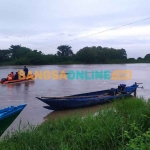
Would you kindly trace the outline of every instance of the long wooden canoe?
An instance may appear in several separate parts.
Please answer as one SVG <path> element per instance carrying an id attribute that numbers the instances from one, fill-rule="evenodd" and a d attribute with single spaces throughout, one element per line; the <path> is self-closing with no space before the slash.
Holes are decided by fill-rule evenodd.
<path id="1" fill-rule="evenodd" d="M 118 99 L 129 96 L 137 89 L 138 85 L 138 84 L 134 83 L 136 84 L 130 85 L 132 86 L 127 86 L 123 84 L 121 84 L 117 87 L 119 88 L 113 88 L 106 90 L 93 92 L 80 94 L 68 96 L 60 97 L 51 97 L 47 96 L 41 97 L 35 97 L 50 106 L 45 106 L 45 108 L 55 110 L 67 109 L 80 108 L 85 107 L 102 104 L 107 103 L 114 100 L 114 99 Z"/>

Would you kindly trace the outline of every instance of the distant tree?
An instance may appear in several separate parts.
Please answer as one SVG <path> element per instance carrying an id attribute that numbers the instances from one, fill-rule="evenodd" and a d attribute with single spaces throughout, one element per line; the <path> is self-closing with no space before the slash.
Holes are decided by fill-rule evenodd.
<path id="1" fill-rule="evenodd" d="M 127 54 L 125 49 L 121 49 L 120 51 L 121 59 L 127 59 Z"/>
<path id="2" fill-rule="evenodd" d="M 84 47 L 84 48 L 79 50 L 76 54 L 76 58 L 78 62 L 79 61 L 86 63 L 94 63 L 95 60 L 97 56 L 96 50 L 95 47 L 93 51 L 92 48 L 88 47 Z"/>
<path id="3" fill-rule="evenodd" d="M 137 63 L 135 62 L 142 63 L 144 62 L 149 63 L 150 61 L 150 54 L 148 54 L 143 58 L 140 57 L 136 59 L 135 58 L 131 58 L 127 59 L 127 54 L 125 50 L 126 49 L 117 49 L 105 47 L 97 46 L 99 47 L 94 46 L 90 47 L 85 47 L 81 49 L 75 54 L 73 54 L 72 47 L 68 45 L 64 45 L 58 46 L 58 50 L 56 54 L 55 55 L 51 54 L 46 55 L 41 52 L 42 51 L 33 50 L 29 48 L 25 47 L 23 47 L 20 45 L 11 45 L 10 48 L 6 49 L 0 50 L 0 64 L 10 64 L 25 65 L 34 64 L 32 65 L 53 64 L 64 64 L 79 63 L 91 64 L 98 63 L 102 64 L 109 63 Z"/>
<path id="4" fill-rule="evenodd" d="M 128 58 L 127 62 L 129 63 L 133 63 L 136 62 L 135 58 Z"/>
<path id="5" fill-rule="evenodd" d="M 73 51 L 71 49 L 72 47 L 68 45 L 62 45 L 57 47 L 58 51 L 57 52 L 57 56 L 72 56 L 73 55 Z"/>
<path id="6" fill-rule="evenodd" d="M 19 59 L 19 57 L 18 52 L 21 47 L 21 45 L 11 45 L 9 49 L 12 53 L 12 58 L 16 58 Z"/>
<path id="7" fill-rule="evenodd" d="M 128 58 L 128 60 L 135 61 L 135 58 Z"/>
<path id="8" fill-rule="evenodd" d="M 0 62 L 6 61 L 10 59 L 11 58 L 11 54 L 10 50 L 0 50 Z"/>
<path id="9" fill-rule="evenodd" d="M 150 60 L 150 54 L 148 54 L 143 58 L 146 60 Z"/>
<path id="10" fill-rule="evenodd" d="M 12 58 L 17 59 L 19 59 L 25 56 L 27 53 L 33 51 L 30 49 L 25 47 L 21 47 L 21 45 L 11 45 L 9 50 L 10 50 L 12 54 Z"/>
<path id="11" fill-rule="evenodd" d="M 27 59 L 30 63 L 31 64 L 45 64 L 44 55 L 40 50 L 39 52 L 36 50 L 32 50 L 34 51 L 30 51 L 25 55 L 26 61 Z"/>
<path id="12" fill-rule="evenodd" d="M 143 58 L 139 57 L 138 56 L 137 60 L 143 60 Z"/>
<path id="13" fill-rule="evenodd" d="M 103 49 L 101 46 L 96 47 L 94 46 L 92 47 L 85 47 L 79 50 L 76 54 L 76 59 L 79 61 L 86 63 L 104 63 L 123 62 L 123 63 L 126 62 L 127 56 L 126 51 L 123 49 L 116 49 L 104 47 Z"/>

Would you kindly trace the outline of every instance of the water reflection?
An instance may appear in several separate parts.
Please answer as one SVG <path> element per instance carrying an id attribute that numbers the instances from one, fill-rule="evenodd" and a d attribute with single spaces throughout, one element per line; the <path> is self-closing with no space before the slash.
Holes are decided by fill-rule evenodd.
<path id="1" fill-rule="evenodd" d="M 99 111 L 102 110 L 107 109 L 105 108 L 109 109 L 113 107 L 113 103 L 108 103 L 106 104 L 94 106 L 83 108 L 74 109 L 64 110 L 55 111 L 51 112 L 47 115 L 44 117 L 44 121 L 46 121 L 60 118 L 64 118 L 68 116 L 72 116 L 76 115 L 84 117 L 85 116 L 89 113 L 94 113 Z"/>
<path id="2" fill-rule="evenodd" d="M 35 84 L 35 81 L 33 80 L 31 81 L 24 82 L 25 87 L 26 86 L 33 85 Z"/>
<path id="3" fill-rule="evenodd" d="M 32 87 L 34 85 L 34 81 L 28 81 L 24 83 L 24 90 L 26 91 L 30 88 L 28 87 Z"/>
<path id="4" fill-rule="evenodd" d="M 8 88 L 12 89 L 14 86 L 14 84 L 10 84 L 6 85 Z"/>
<path id="5" fill-rule="evenodd" d="M 5 86 L 6 86 L 11 89 L 14 88 L 18 89 L 19 88 L 23 85 L 26 87 L 29 87 L 30 84 L 30 86 L 34 84 L 34 81 L 26 81 L 24 82 L 15 83 L 4 85 Z"/>

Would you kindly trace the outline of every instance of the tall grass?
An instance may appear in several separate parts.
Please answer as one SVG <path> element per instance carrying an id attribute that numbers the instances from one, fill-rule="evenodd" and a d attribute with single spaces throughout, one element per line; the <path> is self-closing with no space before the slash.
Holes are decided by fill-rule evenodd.
<path id="1" fill-rule="evenodd" d="M 149 144 L 150 140 L 150 129 L 149 131 L 150 123 L 150 101 L 147 102 L 141 98 L 133 99 L 135 98 L 125 99 L 114 103 L 114 108 L 110 109 L 105 109 L 101 111 L 96 115 L 90 114 L 83 118 L 78 116 L 64 118 L 43 123 L 42 125 L 28 129 L 25 131 L 17 131 L 13 133 L 12 137 L 6 136 L 0 141 L 0 150 L 61 150 L 117 150 L 121 150 L 125 149 L 126 150 L 139 148 L 146 149 L 150 146 Z M 143 141 L 140 145 L 138 141 Z M 146 147 L 141 147 L 144 145 Z"/>

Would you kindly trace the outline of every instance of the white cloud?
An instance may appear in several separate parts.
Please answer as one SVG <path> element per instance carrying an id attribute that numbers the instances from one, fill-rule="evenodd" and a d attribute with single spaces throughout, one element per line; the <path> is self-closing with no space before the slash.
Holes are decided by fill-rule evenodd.
<path id="1" fill-rule="evenodd" d="M 63 1 L 59 0 L 51 1 L 47 0 L 43 1 L 39 0 L 29 0 L 23 1 L 17 0 L 13 1 L 7 0 L 1 0 L 0 11 L 0 40 L 1 44 L 0 49 L 4 48 L 8 48 L 12 44 L 19 44 L 35 49 L 41 50 L 45 53 L 56 53 L 57 46 L 63 44 L 67 44 L 71 45 L 74 51 L 74 53 L 85 46 L 101 46 L 119 48 L 125 48 L 129 56 L 132 57 L 144 56 L 145 54 L 149 52 L 150 28 L 149 24 L 150 20 L 143 21 L 130 26 L 111 31 L 77 40 L 76 41 L 64 42 L 70 40 L 90 34 L 96 33 L 102 31 L 118 26 L 139 20 L 147 17 L 150 12 L 149 5 L 150 7 L 150 1 L 146 0 L 115 0 L 117 1 L 107 0 L 104 1 L 100 0 L 78 0 L 74 1 L 64 0 Z"/>

